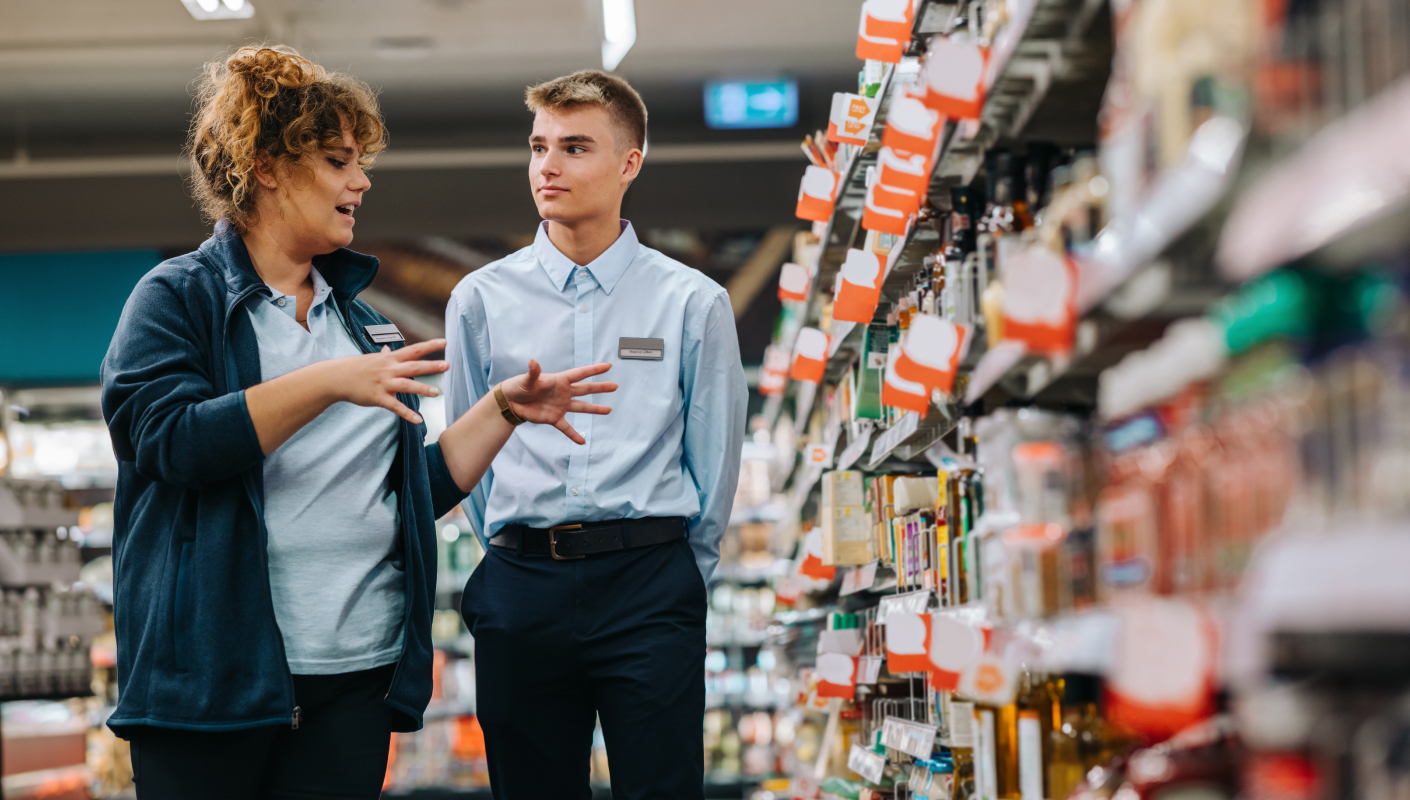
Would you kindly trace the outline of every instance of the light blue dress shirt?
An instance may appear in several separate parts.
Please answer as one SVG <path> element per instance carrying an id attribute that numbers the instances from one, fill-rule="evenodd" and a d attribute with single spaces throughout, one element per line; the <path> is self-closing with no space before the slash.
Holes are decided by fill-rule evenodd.
<path id="1" fill-rule="evenodd" d="M 524 373 L 531 357 L 548 373 L 608 361 L 613 369 L 597 379 L 619 383 L 618 392 L 583 398 L 612 407 L 610 415 L 569 414 L 569 421 L 588 443 L 579 447 L 552 426 L 527 424 L 518 428 L 463 506 L 483 542 L 504 524 L 519 523 L 540 528 L 566 523 L 681 515 L 689 520 L 690 542 L 706 581 L 719 561 L 719 541 L 728 523 L 738 479 L 748 397 L 731 305 L 724 289 L 703 274 L 640 244 L 630 223 L 623 221 L 620 238 L 588 266 L 577 266 L 552 245 L 544 222 L 533 245 L 469 274 L 453 291 L 446 314 L 448 373 L 444 382 L 448 420 L 457 419 L 499 382 Z M 621 359 L 621 338 L 659 338 L 665 342 L 663 360 Z"/>
<path id="2" fill-rule="evenodd" d="M 405 579 L 400 561 L 398 500 L 388 478 L 398 447 L 399 418 L 389 410 L 339 402 L 332 405 L 267 457 L 263 464 L 265 518 L 271 595 L 290 670 L 295 674 L 336 674 L 364 670 L 395 662 L 401 657 L 404 635 Z M 315 268 L 311 274 L 315 294 L 307 315 L 308 331 L 296 321 L 296 299 L 267 286 L 267 294 L 246 304 L 258 342 L 262 382 L 322 360 L 362 354 L 331 300 L 331 289 Z"/>

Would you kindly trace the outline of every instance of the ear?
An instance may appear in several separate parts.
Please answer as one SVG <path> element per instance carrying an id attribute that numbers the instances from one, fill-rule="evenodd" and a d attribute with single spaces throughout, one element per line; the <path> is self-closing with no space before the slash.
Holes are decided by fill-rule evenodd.
<path id="1" fill-rule="evenodd" d="M 275 174 L 273 158 L 267 152 L 261 152 L 256 156 L 253 172 L 258 183 L 266 189 L 274 190 L 278 188 L 278 180 Z"/>
<path id="2" fill-rule="evenodd" d="M 623 163 L 622 172 L 622 178 L 628 182 L 633 181 L 638 175 L 643 164 L 644 156 L 640 148 L 632 148 L 628 153 Z"/>

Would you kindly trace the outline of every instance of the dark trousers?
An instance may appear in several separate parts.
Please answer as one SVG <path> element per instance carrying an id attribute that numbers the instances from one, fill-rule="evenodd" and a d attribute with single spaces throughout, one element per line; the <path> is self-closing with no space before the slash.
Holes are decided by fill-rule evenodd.
<path id="1" fill-rule="evenodd" d="M 466 586 L 462 611 L 475 640 L 478 716 L 485 733 L 492 790 L 495 800 L 576 800 L 589 798 L 590 754 L 595 717 L 601 721 L 615 800 L 697 800 L 703 796 L 703 738 L 706 590 L 691 549 L 684 540 L 564 561 L 492 547 Z"/>
<path id="2" fill-rule="evenodd" d="M 379 798 L 386 771 L 393 710 L 383 702 L 395 664 L 364 671 L 336 675 L 294 676 L 296 701 L 302 711 L 298 730 L 286 725 L 231 731 L 192 731 L 147 727 L 132 737 L 131 749 L 137 795 L 140 800 L 189 800 L 193 798 L 241 800 L 256 798 Z"/>

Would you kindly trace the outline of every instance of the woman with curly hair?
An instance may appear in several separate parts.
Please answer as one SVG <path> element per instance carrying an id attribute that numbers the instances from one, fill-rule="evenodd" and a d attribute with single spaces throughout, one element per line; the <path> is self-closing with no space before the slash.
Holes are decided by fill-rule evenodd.
<path id="1" fill-rule="evenodd" d="M 127 303 L 102 367 L 103 407 L 119 462 L 114 531 L 115 615 L 121 695 L 109 727 L 131 741 L 139 798 L 378 797 L 392 732 L 417 730 L 432 693 L 431 621 L 436 573 L 435 521 L 472 490 L 519 422 L 551 424 L 582 445 L 565 413 L 606 414 L 610 409 L 577 398 L 617 387 L 584 380 L 607 370 L 604 364 L 542 375 L 536 363 L 469 410 L 428 446 L 417 400 L 437 391 L 414 377 L 446 371 L 446 361 L 423 360 L 445 348 L 443 339 L 404 347 L 395 327 L 356 297 L 375 275 L 377 260 L 346 249 L 353 239 L 354 215 L 370 185 L 365 170 L 386 142 L 373 92 L 351 77 L 329 73 L 284 47 L 251 46 L 207 67 L 189 143 L 195 195 L 216 229 L 198 251 L 163 262 L 139 283 Z"/>

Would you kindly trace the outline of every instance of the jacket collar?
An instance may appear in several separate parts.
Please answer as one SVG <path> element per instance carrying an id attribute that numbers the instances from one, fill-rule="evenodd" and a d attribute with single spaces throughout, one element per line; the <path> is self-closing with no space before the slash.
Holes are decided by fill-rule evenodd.
<path id="1" fill-rule="evenodd" d="M 202 244 L 199 250 L 222 275 L 231 294 L 237 296 L 265 285 L 255 270 L 244 242 L 228 221 L 222 220 L 216 224 L 213 235 Z M 312 263 L 333 291 L 335 296 L 344 299 L 353 298 L 371 283 L 378 269 L 378 258 L 341 248 L 333 252 L 315 257 Z"/>

